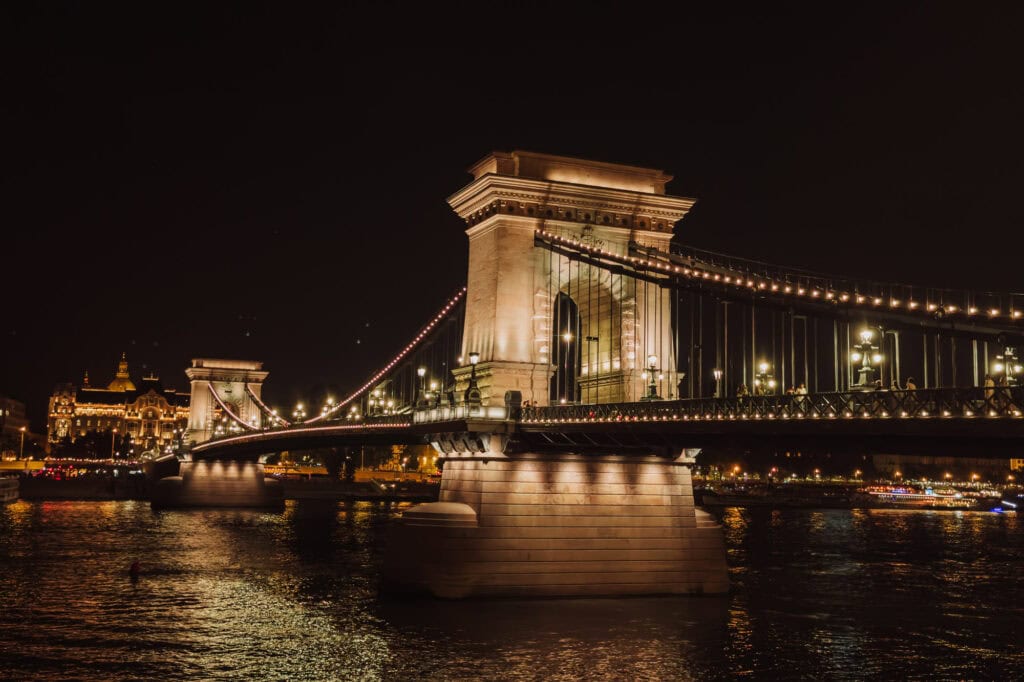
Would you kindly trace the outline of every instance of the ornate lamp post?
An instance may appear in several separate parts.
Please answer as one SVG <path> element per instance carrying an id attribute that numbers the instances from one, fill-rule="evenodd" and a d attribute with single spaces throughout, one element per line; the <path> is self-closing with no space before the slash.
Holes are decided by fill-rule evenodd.
<path id="1" fill-rule="evenodd" d="M 480 407 L 482 400 L 480 391 L 477 385 L 476 374 L 476 367 L 480 356 L 479 352 L 473 351 L 469 353 L 469 359 L 471 366 L 471 373 L 468 386 L 464 394 L 464 402 L 472 409 Z"/>
<path id="2" fill-rule="evenodd" d="M 1021 374 L 1024 369 L 1016 356 L 1014 347 L 1004 347 L 1003 353 L 996 356 L 996 361 L 993 366 L 993 369 L 996 374 L 1002 374 L 1005 378 L 1004 385 L 1011 386 L 1019 383 Z"/>
<path id="3" fill-rule="evenodd" d="M 22 425 L 19 429 L 20 434 L 20 438 L 19 455 L 18 460 L 23 459 L 24 444 L 24 440 L 26 431 L 26 427 Z"/>
<path id="4" fill-rule="evenodd" d="M 758 372 L 754 380 L 755 393 L 760 393 L 766 395 L 773 395 L 776 387 L 776 382 L 770 372 L 770 365 L 766 362 L 762 361 L 758 367 Z"/>
<path id="5" fill-rule="evenodd" d="M 114 427 L 111 432 L 111 459 L 114 459 L 114 454 L 115 440 L 118 429 Z"/>
<path id="6" fill-rule="evenodd" d="M 652 354 L 647 357 L 648 367 L 642 374 L 643 379 L 649 379 L 648 392 L 641 400 L 649 401 L 662 399 L 657 392 L 657 381 L 663 378 L 657 367 L 658 359 L 657 355 Z"/>
<path id="7" fill-rule="evenodd" d="M 873 387 L 875 367 L 871 364 L 879 365 L 884 357 L 878 351 L 878 347 L 873 345 L 874 331 L 870 329 L 864 329 L 859 333 L 860 343 L 853 346 L 854 349 L 851 353 L 851 362 L 862 362 L 858 372 L 858 381 L 854 388 L 869 389 Z"/>
<path id="8" fill-rule="evenodd" d="M 417 375 L 419 378 L 419 395 L 417 399 L 417 405 L 422 408 L 427 407 L 427 399 L 425 387 L 425 377 L 427 370 L 426 368 L 421 366 L 417 370 Z"/>
<path id="9" fill-rule="evenodd" d="M 721 387 L 720 383 L 723 375 L 723 370 L 716 368 L 711 371 L 715 380 L 715 392 L 714 397 L 717 398 L 723 397 L 721 395 Z"/>

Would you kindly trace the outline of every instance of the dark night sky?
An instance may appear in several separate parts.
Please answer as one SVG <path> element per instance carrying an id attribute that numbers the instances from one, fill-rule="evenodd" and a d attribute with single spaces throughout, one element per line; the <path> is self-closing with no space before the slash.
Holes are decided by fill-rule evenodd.
<path id="1" fill-rule="evenodd" d="M 976 4 L 891 3 L 812 11 L 766 6 L 756 14 L 698 12 L 679 4 L 675 19 L 635 4 L 586 6 L 559 12 L 544 4 L 419 4 L 417 12 L 389 3 L 298 12 L 288 3 L 223 7 L 137 4 L 135 9 L 95 9 L 94 3 L 46 4 L 5 17 L 1 82 L 3 307 L 0 391 L 27 402 L 36 430 L 44 424 L 46 398 L 57 381 L 79 381 L 85 368 L 97 384 L 109 381 L 121 350 L 127 351 L 136 377 L 151 369 L 180 389 L 190 357 L 261 358 L 271 373 L 265 393 L 283 404 L 320 385 L 350 387 L 389 356 L 466 280 L 465 228 L 444 201 L 470 179 L 465 169 L 490 150 L 526 149 L 662 168 L 675 176 L 669 191 L 699 199 L 676 232 L 686 244 L 785 264 L 915 283 L 1020 290 L 1024 172 L 1021 15 L 983 10 Z"/>

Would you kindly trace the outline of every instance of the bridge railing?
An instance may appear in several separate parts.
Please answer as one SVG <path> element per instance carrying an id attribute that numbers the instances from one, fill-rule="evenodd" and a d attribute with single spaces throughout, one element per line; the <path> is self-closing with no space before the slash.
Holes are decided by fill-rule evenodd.
<path id="1" fill-rule="evenodd" d="M 944 388 L 909 390 L 863 390 L 795 395 L 789 394 L 779 395 L 646 401 L 608 404 L 575 404 L 522 408 L 523 423 L 607 422 L 630 421 L 752 419 L 842 419 L 1021 418 L 1024 407 L 1024 387 L 1019 386 L 1003 387 Z"/>
<path id="2" fill-rule="evenodd" d="M 453 421 L 469 419 L 486 419 L 503 420 L 508 418 L 508 410 L 503 406 L 468 405 L 463 403 L 454 405 L 441 405 L 418 409 L 413 414 L 413 423 L 423 423 Z"/>
<path id="3" fill-rule="evenodd" d="M 236 438 L 243 435 L 257 437 L 262 434 L 272 434 L 305 430 L 312 430 L 343 427 L 360 428 L 371 428 L 375 426 L 396 426 L 410 423 L 412 419 L 412 414 L 392 414 L 390 415 L 371 415 L 357 419 L 345 418 L 323 421 L 313 424 L 266 425 L 260 428 L 243 433 L 237 432 L 228 432 L 221 434 L 214 434 L 207 442 Z"/>

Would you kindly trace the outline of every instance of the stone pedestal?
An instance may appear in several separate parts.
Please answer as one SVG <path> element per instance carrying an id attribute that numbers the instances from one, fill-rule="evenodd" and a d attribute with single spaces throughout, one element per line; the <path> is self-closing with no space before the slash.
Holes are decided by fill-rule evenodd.
<path id="1" fill-rule="evenodd" d="M 706 513 L 694 508 L 689 463 L 652 457 L 550 455 L 529 454 L 447 459 L 444 465 L 440 502 L 416 506 L 405 513 L 394 529 L 385 566 L 387 589 L 424 592 L 443 598 L 490 596 L 613 596 L 651 594 L 720 594 L 729 590 L 722 529 Z"/>
<path id="2" fill-rule="evenodd" d="M 263 465 L 256 462 L 234 461 L 181 462 L 179 476 L 164 477 L 156 483 L 151 499 L 152 508 L 205 507 L 240 507 L 277 509 L 284 508 L 283 489 L 279 481 L 265 478 Z"/>

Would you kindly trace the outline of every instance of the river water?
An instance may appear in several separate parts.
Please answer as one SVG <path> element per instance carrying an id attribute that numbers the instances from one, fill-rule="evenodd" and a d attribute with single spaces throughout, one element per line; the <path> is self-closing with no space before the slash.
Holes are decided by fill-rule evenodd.
<path id="1" fill-rule="evenodd" d="M 546 600 L 452 602 L 390 599 L 377 591 L 387 529 L 401 508 L 362 503 L 289 502 L 283 515 L 246 511 L 151 511 L 147 502 L 20 502 L 0 508 L 0 678 L 16 680 L 417 680 L 960 679 L 1024 679 L 1024 525 L 1018 515 L 975 512 L 864 510 L 723 510 L 733 590 L 727 597 Z M 132 581 L 126 570 L 137 559 L 144 575 Z"/>

